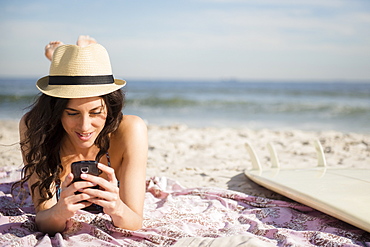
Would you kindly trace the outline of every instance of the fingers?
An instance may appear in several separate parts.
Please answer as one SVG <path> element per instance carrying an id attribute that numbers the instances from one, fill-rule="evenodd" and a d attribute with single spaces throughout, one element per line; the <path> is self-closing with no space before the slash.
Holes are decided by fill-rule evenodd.
<path id="1" fill-rule="evenodd" d="M 74 204 L 85 203 L 89 203 L 86 201 L 88 201 L 95 198 L 95 197 L 96 196 L 85 193 L 79 193 L 81 194 L 76 194 L 71 201 Z"/>
<path id="2" fill-rule="evenodd" d="M 109 201 L 99 198 L 93 198 L 89 200 L 90 203 L 98 205 L 104 208 L 104 212 L 106 212 L 106 213 L 110 211 L 115 208 L 115 205 L 117 205 L 117 201 Z"/>
<path id="3" fill-rule="evenodd" d="M 76 191 L 82 190 L 86 188 L 91 187 L 92 183 L 88 182 L 76 182 L 64 190 L 62 190 L 60 201 L 63 201 L 65 204 L 70 205 L 77 210 L 77 209 L 81 209 L 91 204 L 92 203 L 87 201 L 94 198 L 95 198 L 94 194 L 88 194 L 80 192 L 81 193 L 76 193 Z"/>
<path id="4" fill-rule="evenodd" d="M 119 199 L 119 195 L 116 193 L 109 192 L 105 191 L 99 191 L 101 192 L 94 194 L 99 196 L 95 197 L 94 197 L 88 200 L 88 201 L 92 203 L 100 206 L 104 208 L 103 209 L 104 213 L 109 214 L 110 214 L 116 211 L 123 212 L 122 207 L 118 206 L 123 204 L 123 202 Z"/>
<path id="5" fill-rule="evenodd" d="M 114 189 L 116 190 L 112 192 L 111 191 L 96 189 L 90 188 L 86 188 L 84 189 L 80 189 L 79 192 L 89 195 L 92 199 L 96 199 L 98 198 L 107 201 L 115 201 L 119 199 L 119 193 L 118 195 L 119 190 L 118 188 Z M 90 199 L 89 201 L 91 201 Z"/>
<path id="6" fill-rule="evenodd" d="M 77 206 L 78 210 L 80 210 L 89 206 L 93 204 L 93 203 L 85 200 L 84 201 L 80 201 L 74 205 Z"/>
<path id="7" fill-rule="evenodd" d="M 116 178 L 114 169 L 110 167 L 100 163 L 98 163 L 98 168 L 107 174 L 108 180 L 110 182 L 112 182 L 117 183 L 117 179 Z"/>
<path id="8" fill-rule="evenodd" d="M 91 183 L 90 182 L 76 182 L 67 187 L 64 187 L 61 192 L 59 200 L 57 202 L 56 207 L 58 212 L 60 212 L 60 215 L 64 215 L 68 217 L 68 218 L 73 216 L 76 211 L 84 208 L 91 205 L 92 203 L 87 200 L 89 200 L 94 198 L 94 196 L 87 194 L 83 193 L 79 194 L 75 194 L 76 188 L 74 186 L 79 187 L 87 185 L 91 185 Z M 85 185 L 81 184 L 85 183 Z M 80 185 L 78 184 L 81 183 Z"/>
<path id="9" fill-rule="evenodd" d="M 62 182 L 61 187 L 62 190 L 64 190 L 72 185 L 73 185 L 72 187 L 76 189 L 75 191 L 81 188 L 85 187 L 89 187 L 96 186 L 96 184 L 89 182 L 81 181 L 75 182 L 72 184 L 71 182 L 73 181 L 74 177 L 72 173 L 71 173 L 67 175 L 64 182 Z"/>
<path id="10" fill-rule="evenodd" d="M 93 199 L 93 197 L 92 196 L 85 194 L 77 194 L 79 195 L 75 195 L 65 198 L 63 204 L 65 205 L 63 206 L 65 209 L 74 213 L 78 210 L 82 209 L 91 205 L 93 203 L 88 200 Z"/>
<path id="11" fill-rule="evenodd" d="M 73 180 L 74 177 L 72 173 L 69 173 L 66 177 L 64 181 L 64 182 L 61 183 L 61 189 L 65 189 L 66 188 L 70 185 Z"/>
<path id="12" fill-rule="evenodd" d="M 73 174 L 68 174 L 65 180 L 61 185 L 61 190 L 60 197 L 62 198 L 66 198 L 72 196 L 74 196 L 76 191 L 80 190 L 80 189 L 92 187 L 98 185 L 95 183 L 93 183 L 89 181 L 80 181 L 72 183 L 71 183 L 73 179 Z M 73 199 L 73 203 L 78 202 L 78 197 L 77 199 Z"/>
<path id="13" fill-rule="evenodd" d="M 92 194 L 83 193 L 75 194 L 77 191 L 92 187 L 98 184 L 88 181 L 84 181 L 72 182 L 74 178 L 72 172 L 66 176 L 65 180 L 61 184 L 61 190 L 60 197 L 57 203 L 59 210 L 62 215 L 67 215 L 68 217 L 72 217 L 74 213 L 78 210 L 82 209 L 91 205 L 93 203 L 89 201 L 97 197 Z"/>
<path id="14" fill-rule="evenodd" d="M 107 180 L 101 177 L 94 176 L 89 174 L 81 174 L 81 178 L 84 180 L 97 184 L 105 190 L 111 191 L 115 191 L 115 188 L 117 188 L 117 180 L 113 169 L 112 168 L 99 163 L 98 166 L 98 168 L 102 170 L 106 175 L 107 173 Z"/>

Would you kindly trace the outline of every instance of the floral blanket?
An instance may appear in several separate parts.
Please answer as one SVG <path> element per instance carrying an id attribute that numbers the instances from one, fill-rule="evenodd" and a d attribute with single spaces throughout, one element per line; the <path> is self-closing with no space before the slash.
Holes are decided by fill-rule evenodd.
<path id="1" fill-rule="evenodd" d="M 100 214 L 93 214 L 83 211 L 76 214 L 69 222 L 65 231 L 52 236 L 39 232 L 36 227 L 34 211 L 29 197 L 21 207 L 10 195 L 11 182 L 0 184 L 0 246 L 138 246 L 242 246 L 370 246 L 370 234 L 311 208 L 297 203 L 275 200 L 253 196 L 229 190 L 214 188 L 185 188 L 173 180 L 155 177 L 147 181 L 147 189 L 144 214 L 144 227 L 136 232 L 117 228 L 112 225 L 108 215 Z"/>

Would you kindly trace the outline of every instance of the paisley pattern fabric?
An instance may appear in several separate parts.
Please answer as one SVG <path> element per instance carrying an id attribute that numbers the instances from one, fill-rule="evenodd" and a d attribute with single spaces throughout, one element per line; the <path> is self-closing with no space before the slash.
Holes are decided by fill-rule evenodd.
<path id="1" fill-rule="evenodd" d="M 311 208 L 297 203 L 252 196 L 242 193 L 223 189 L 202 187 L 198 188 L 185 188 L 175 181 L 162 177 L 155 177 L 147 180 L 147 189 L 144 212 L 144 227 L 136 232 L 113 227 L 109 216 L 102 213 L 94 214 L 82 210 L 69 220 L 66 230 L 53 236 L 49 236 L 38 231 L 35 222 L 35 214 L 30 197 L 21 206 L 10 194 L 11 183 L 0 184 L 0 246 L 138 246 L 180 246 L 184 244 L 194 246 L 215 246 L 211 243 L 231 243 L 226 246 L 251 246 L 246 243 L 259 243 L 263 246 L 370 246 L 370 234 Z"/>

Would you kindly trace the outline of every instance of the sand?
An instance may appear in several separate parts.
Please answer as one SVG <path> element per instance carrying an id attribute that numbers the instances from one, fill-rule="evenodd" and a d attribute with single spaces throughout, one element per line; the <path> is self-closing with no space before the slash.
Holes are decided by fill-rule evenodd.
<path id="1" fill-rule="evenodd" d="M 312 167 L 318 164 L 313 141 L 318 139 L 323 146 L 328 166 L 333 167 L 370 167 L 370 134 L 344 133 L 335 131 L 313 132 L 294 130 L 273 131 L 268 129 L 256 130 L 245 128 L 191 128 L 184 125 L 162 126 L 148 125 L 149 149 L 147 171 L 147 177 L 164 176 L 178 181 L 185 187 L 216 187 L 234 190 L 254 195 L 262 195 L 268 197 L 279 197 L 279 196 L 255 184 L 246 178 L 243 172 L 246 168 L 251 168 L 250 158 L 245 148 L 245 141 L 252 143 L 263 166 L 270 166 L 270 160 L 266 145 L 269 141 L 273 143 L 277 152 L 282 167 Z M 9 176 L 15 176 L 23 165 L 18 143 L 18 122 L 1 120 L 0 125 L 0 176 L 4 177 L 0 181 L 10 180 Z"/>

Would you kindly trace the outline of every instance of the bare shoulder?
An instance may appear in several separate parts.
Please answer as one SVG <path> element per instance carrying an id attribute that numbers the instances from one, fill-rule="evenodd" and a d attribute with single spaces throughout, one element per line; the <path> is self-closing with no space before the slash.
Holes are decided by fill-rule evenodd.
<path id="1" fill-rule="evenodd" d="M 122 120 L 117 130 L 114 132 L 113 136 L 120 139 L 123 138 L 125 139 L 130 137 L 147 135 L 147 126 L 143 119 L 137 116 L 133 115 L 124 115 Z"/>
<path id="2" fill-rule="evenodd" d="M 120 127 L 135 127 L 146 128 L 146 125 L 143 119 L 137 116 L 133 115 L 124 115 L 120 125 Z"/>
<path id="3" fill-rule="evenodd" d="M 25 125 L 25 119 L 27 115 L 26 113 L 25 115 L 23 115 L 19 122 L 19 125 L 20 127 L 24 127 Z"/>
<path id="4" fill-rule="evenodd" d="M 26 123 L 25 121 L 27 114 L 23 115 L 19 122 L 19 132 L 23 135 L 24 133 L 27 129 Z"/>
<path id="5" fill-rule="evenodd" d="M 119 130 L 122 131 L 134 131 L 132 130 L 141 131 L 147 131 L 147 126 L 143 119 L 140 118 L 140 117 L 133 115 L 124 115 L 119 127 Z"/>

